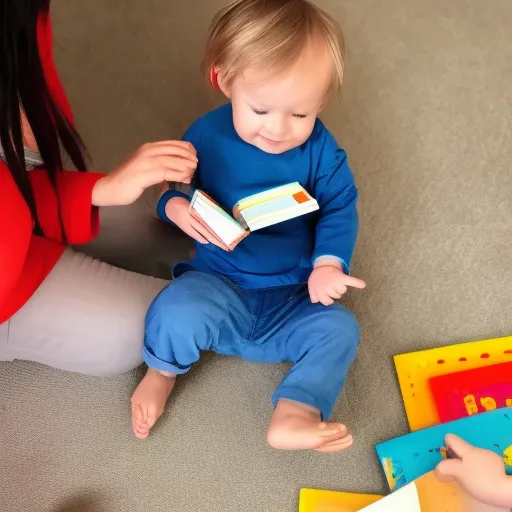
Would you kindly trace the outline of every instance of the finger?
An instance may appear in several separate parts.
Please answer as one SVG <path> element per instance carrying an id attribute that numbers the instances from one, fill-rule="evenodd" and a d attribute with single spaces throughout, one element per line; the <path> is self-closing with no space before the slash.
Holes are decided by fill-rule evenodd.
<path id="1" fill-rule="evenodd" d="M 334 300 L 326 293 L 322 293 L 324 294 L 319 295 L 319 301 L 325 306 L 329 306 L 333 304 L 334 302 Z"/>
<path id="2" fill-rule="evenodd" d="M 211 233 L 209 231 L 206 227 L 202 225 L 199 221 L 192 217 L 191 222 L 191 226 L 209 242 L 218 247 L 227 251 L 228 249 L 226 245 L 225 245 L 219 240 Z"/>
<path id="3" fill-rule="evenodd" d="M 197 167 L 197 162 L 179 157 L 173 156 L 156 156 L 151 158 L 150 165 L 154 166 L 158 166 L 166 170 L 174 170 L 180 172 L 194 172 Z"/>
<path id="4" fill-rule="evenodd" d="M 456 479 L 460 475 L 462 468 L 462 461 L 458 459 L 451 459 L 447 460 L 444 460 L 438 464 L 435 470 L 436 475 L 439 480 L 447 482 Z"/>
<path id="5" fill-rule="evenodd" d="M 351 276 L 345 276 L 344 283 L 346 286 L 355 287 L 353 288 L 363 289 L 366 287 L 366 283 L 362 280 Z"/>
<path id="6" fill-rule="evenodd" d="M 152 143 L 142 147 L 141 149 L 145 155 L 150 157 L 165 156 L 172 156 L 179 157 L 198 162 L 196 151 L 194 147 L 190 143 L 182 141 L 165 141 L 167 142 Z"/>
<path id="7" fill-rule="evenodd" d="M 319 302 L 319 300 L 316 292 L 312 286 L 310 285 L 308 285 L 308 289 L 310 297 L 311 302 L 314 303 L 314 304 Z"/>
<path id="8" fill-rule="evenodd" d="M 341 284 L 337 285 L 334 285 L 329 288 L 328 288 L 327 292 L 330 297 L 334 299 L 340 299 L 346 292 L 347 291 L 347 287 Z"/>
<path id="9" fill-rule="evenodd" d="M 194 173 L 187 173 L 168 170 L 164 170 L 163 177 L 163 181 L 173 182 L 177 182 L 187 184 L 191 184 Z"/>
<path id="10" fill-rule="evenodd" d="M 209 243 L 207 239 L 193 227 L 189 225 L 189 228 L 183 231 L 187 234 L 192 238 L 201 244 L 205 245 Z"/>
<path id="11" fill-rule="evenodd" d="M 452 434 L 448 434 L 445 439 L 446 447 L 452 451 L 457 457 L 462 458 L 474 449 L 474 447 L 459 437 Z"/>

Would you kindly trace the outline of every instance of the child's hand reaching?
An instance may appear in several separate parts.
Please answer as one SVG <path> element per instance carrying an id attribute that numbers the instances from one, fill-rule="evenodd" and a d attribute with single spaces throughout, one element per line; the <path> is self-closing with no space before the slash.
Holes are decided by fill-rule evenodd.
<path id="1" fill-rule="evenodd" d="M 491 451 L 477 448 L 467 443 L 455 435 L 447 435 L 446 440 L 446 446 L 456 457 L 441 462 L 436 469 L 436 473 L 439 479 L 443 481 L 455 480 L 472 497 L 487 505 L 508 508 L 512 507 L 512 480 L 506 476 L 503 458 Z"/>
<path id="2" fill-rule="evenodd" d="M 165 213 L 170 220 L 185 233 L 198 242 L 202 244 L 212 243 L 225 251 L 229 249 L 219 240 L 205 227 L 191 215 L 189 208 L 191 203 L 186 199 L 182 197 L 174 197 L 168 201 L 165 207 Z"/>
<path id="3" fill-rule="evenodd" d="M 308 285 L 310 297 L 312 303 L 321 303 L 326 306 L 329 306 L 344 295 L 349 287 L 363 289 L 367 286 L 365 282 L 357 278 L 345 274 L 338 262 L 330 258 L 324 260 L 320 260 L 316 265 L 308 281 Z"/>

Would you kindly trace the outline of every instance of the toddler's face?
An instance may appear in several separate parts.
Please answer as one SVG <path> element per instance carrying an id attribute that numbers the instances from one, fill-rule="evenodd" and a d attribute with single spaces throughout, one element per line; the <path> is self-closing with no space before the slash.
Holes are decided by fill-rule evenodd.
<path id="1" fill-rule="evenodd" d="M 311 47 L 307 49 L 299 60 L 285 71 L 269 79 L 264 77 L 254 69 L 247 69 L 235 79 L 227 94 L 231 100 L 233 108 L 234 126 L 239 136 L 245 141 L 268 153 L 280 154 L 302 145 L 311 135 L 317 115 L 321 111 L 331 79 L 332 65 L 328 53 Z"/>

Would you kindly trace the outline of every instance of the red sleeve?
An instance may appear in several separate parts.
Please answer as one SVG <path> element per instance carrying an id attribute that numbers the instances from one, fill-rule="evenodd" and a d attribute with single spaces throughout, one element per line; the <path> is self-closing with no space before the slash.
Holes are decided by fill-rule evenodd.
<path id="1" fill-rule="evenodd" d="M 94 173 L 70 171 L 62 171 L 57 174 L 57 188 L 53 187 L 46 170 L 35 170 L 30 172 L 29 176 L 35 196 L 38 216 L 44 235 L 50 239 L 62 243 L 66 242 L 72 245 L 79 245 L 87 243 L 97 236 L 100 226 L 99 209 L 92 206 L 92 191 L 95 183 L 105 175 L 101 173 Z M 61 223 L 59 216 L 59 210 L 64 229 L 66 240 L 62 240 Z"/>
<path id="2" fill-rule="evenodd" d="M 96 181 L 105 175 L 97 173 L 80 173 L 72 171 L 59 172 L 57 176 L 57 191 L 52 185 L 45 170 L 36 170 L 30 172 L 29 176 L 36 199 L 37 212 L 44 233 L 47 238 L 62 243 L 61 224 L 59 218 L 59 210 L 62 219 L 67 243 L 79 245 L 88 242 L 97 235 L 99 228 L 99 214 L 97 208 L 93 208 L 91 204 L 92 190 Z M 53 39 L 51 21 L 49 13 L 44 13 L 39 17 L 37 29 L 38 48 L 47 85 L 58 107 L 69 121 L 73 123 L 73 114 L 56 68 L 53 57 Z"/>
<path id="3" fill-rule="evenodd" d="M 7 167 L 0 160 L 0 307 L 8 300 L 19 278 L 24 265 L 32 234 L 33 224 L 30 212 Z"/>

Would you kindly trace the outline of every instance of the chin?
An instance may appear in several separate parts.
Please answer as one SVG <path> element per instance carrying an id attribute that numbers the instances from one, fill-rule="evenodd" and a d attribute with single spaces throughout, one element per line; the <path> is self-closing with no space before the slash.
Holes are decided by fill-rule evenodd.
<path id="1" fill-rule="evenodd" d="M 289 144 L 275 145 L 270 145 L 262 143 L 256 142 L 252 144 L 259 149 L 267 153 L 272 154 L 282 154 L 293 149 L 298 146 Z"/>

